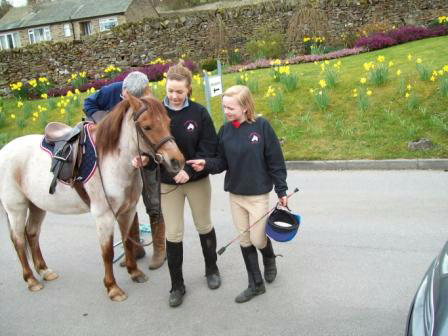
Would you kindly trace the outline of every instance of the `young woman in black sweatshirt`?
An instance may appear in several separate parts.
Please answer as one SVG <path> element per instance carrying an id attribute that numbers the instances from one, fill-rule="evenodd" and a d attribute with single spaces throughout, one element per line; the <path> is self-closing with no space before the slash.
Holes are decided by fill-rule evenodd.
<path id="1" fill-rule="evenodd" d="M 173 307 L 180 305 L 185 294 L 185 288 L 182 270 L 183 256 L 184 212 L 185 201 L 187 198 L 191 209 L 193 220 L 199 235 L 205 262 L 205 273 L 209 289 L 217 289 L 221 283 L 219 271 L 216 263 L 217 259 L 216 250 L 216 235 L 211 220 L 211 185 L 207 172 L 195 172 L 190 166 L 186 166 L 174 178 L 161 167 L 161 204 L 166 226 L 166 249 L 171 282 L 169 305 Z M 216 132 L 211 118 L 205 107 L 189 99 L 192 91 L 192 75 L 189 69 L 178 63 L 167 71 L 166 95 L 164 104 L 171 120 L 171 133 L 175 138 L 177 145 L 186 159 L 215 156 L 217 142 Z"/>
<path id="2" fill-rule="evenodd" d="M 226 170 L 224 190 L 229 192 L 230 204 L 234 225 L 239 233 L 244 232 L 241 236 L 240 241 L 241 250 L 248 274 L 249 286 L 234 299 L 239 303 L 248 301 L 255 296 L 266 292 L 258 261 L 257 247 L 263 256 L 264 272 L 264 277 L 267 282 L 275 281 L 277 271 L 272 244 L 265 232 L 266 220 L 261 221 L 248 230 L 251 225 L 269 211 L 269 193 L 274 187 L 280 204 L 287 207 L 287 197 L 286 168 L 280 144 L 276 135 L 268 121 L 261 117 L 256 118 L 253 99 L 249 90 L 246 86 L 237 85 L 227 89 L 223 95 L 223 106 L 228 122 L 222 126 L 218 134 L 218 148 L 216 157 L 191 160 L 186 161 L 195 171 L 200 172 L 206 171 L 215 174 Z"/>

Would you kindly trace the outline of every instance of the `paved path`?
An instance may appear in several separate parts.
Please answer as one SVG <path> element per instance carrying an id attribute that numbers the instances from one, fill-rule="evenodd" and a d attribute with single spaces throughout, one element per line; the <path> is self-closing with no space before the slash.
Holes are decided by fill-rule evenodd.
<path id="1" fill-rule="evenodd" d="M 4 216 L 0 214 L 0 335 L 173 335 L 233 335 L 356 336 L 389 336 L 402 335 L 409 305 L 425 270 L 448 237 L 448 173 L 441 171 L 290 171 L 288 179 L 290 188 L 297 186 L 302 190 L 291 199 L 291 207 L 304 217 L 298 238 L 289 243 L 275 244 L 276 252 L 285 256 L 278 259 L 279 275 L 275 282 L 267 286 L 267 293 L 245 304 L 238 305 L 232 300 L 246 285 L 243 263 L 237 243 L 230 246 L 219 260 L 223 281 L 222 287 L 214 292 L 206 288 L 199 240 L 189 216 L 186 223 L 184 273 L 188 292 L 183 305 L 175 309 L 168 308 L 169 275 L 166 264 L 158 271 L 147 271 L 148 256 L 138 263 L 150 278 L 146 284 L 134 284 L 124 270 L 116 266 L 115 271 L 119 284 L 130 296 L 124 303 L 112 303 L 107 297 L 102 283 L 103 269 L 94 225 L 90 216 L 70 216 L 48 215 L 42 231 L 42 249 L 48 263 L 61 276 L 58 280 L 44 284 L 45 288 L 37 293 L 29 293 L 21 278 L 19 264 L 9 238 Z M 222 191 L 223 175 L 213 176 L 213 215 L 220 247 L 234 237 L 235 233 L 231 225 L 226 194 Z M 141 219 L 144 211 L 140 204 Z"/>

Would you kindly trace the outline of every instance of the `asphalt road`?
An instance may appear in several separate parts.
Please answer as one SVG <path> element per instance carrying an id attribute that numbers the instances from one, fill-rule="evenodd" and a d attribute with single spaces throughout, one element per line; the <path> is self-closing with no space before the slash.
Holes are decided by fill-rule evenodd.
<path id="1" fill-rule="evenodd" d="M 18 259 L 11 243 L 4 214 L 0 215 L 0 335 L 268 335 L 394 336 L 403 334 L 409 305 L 423 274 L 448 237 L 448 172 L 438 171 L 289 171 L 288 183 L 291 189 L 297 186 L 301 191 L 290 200 L 291 208 L 302 215 L 303 222 L 298 235 L 291 243 L 275 243 L 274 249 L 285 257 L 278 259 L 279 276 L 274 283 L 267 285 L 267 293 L 244 304 L 234 304 L 234 298 L 247 284 L 242 258 L 237 243 L 231 245 L 218 261 L 223 281 L 221 289 L 211 291 L 206 286 L 200 243 L 188 213 L 184 245 L 184 276 L 188 290 L 183 305 L 174 309 L 168 307 L 169 276 L 166 264 L 160 270 L 148 271 L 147 266 L 152 247 L 147 248 L 148 255 L 138 263 L 150 278 L 145 284 L 133 283 L 123 268 L 115 267 L 117 282 L 130 296 L 125 302 L 116 303 L 109 301 L 102 283 L 103 269 L 95 227 L 91 215 L 73 216 L 47 215 L 41 237 L 42 250 L 48 265 L 61 276 L 58 280 L 44 283 L 44 289 L 36 293 L 30 293 L 22 279 Z M 230 220 L 227 194 L 222 191 L 223 175 L 213 176 L 213 218 L 220 248 L 236 235 Z M 139 204 L 140 217 L 144 218 L 144 208 Z"/>

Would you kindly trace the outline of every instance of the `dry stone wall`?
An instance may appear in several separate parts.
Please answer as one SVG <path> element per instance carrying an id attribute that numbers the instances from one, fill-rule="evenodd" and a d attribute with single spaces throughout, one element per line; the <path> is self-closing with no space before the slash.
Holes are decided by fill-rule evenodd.
<path id="1" fill-rule="evenodd" d="M 24 48 L 0 52 L 0 89 L 6 94 L 9 83 L 27 80 L 41 76 L 47 77 L 58 85 L 65 85 L 70 73 L 86 70 L 91 79 L 103 69 L 111 64 L 124 68 L 144 65 L 157 57 L 174 59 L 184 54 L 190 59 L 197 61 L 211 56 L 215 53 L 212 32 L 217 30 L 215 26 L 218 17 L 225 30 L 227 45 L 231 48 L 239 48 L 244 50 L 244 45 L 253 35 L 254 29 L 268 25 L 285 34 L 291 17 L 294 12 L 295 6 L 282 0 L 253 6 L 248 6 L 222 10 L 203 12 L 180 16 L 172 15 L 159 18 L 147 18 L 139 22 L 120 25 L 112 31 L 95 35 L 80 41 L 35 44 Z M 419 0 L 361 0 L 357 2 L 352 0 L 313 0 L 321 9 L 327 12 L 330 23 L 330 35 L 336 35 L 346 31 L 347 26 L 358 27 L 374 20 L 386 19 L 396 25 L 426 23 L 429 19 L 448 14 L 448 0 L 423 1 Z"/>

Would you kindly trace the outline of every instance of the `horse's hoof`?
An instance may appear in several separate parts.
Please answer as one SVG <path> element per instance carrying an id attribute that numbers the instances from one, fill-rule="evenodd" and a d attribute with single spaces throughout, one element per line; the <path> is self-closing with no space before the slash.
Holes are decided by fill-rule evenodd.
<path id="1" fill-rule="evenodd" d="M 54 272 L 50 269 L 48 269 L 42 272 L 43 279 L 47 281 L 51 281 L 56 279 L 60 276 L 58 274 Z"/>
<path id="2" fill-rule="evenodd" d="M 148 281 L 148 278 L 143 272 L 139 271 L 140 272 L 135 275 L 132 275 L 131 278 L 134 282 L 139 283 L 143 283 Z"/>
<path id="3" fill-rule="evenodd" d="M 116 288 L 110 290 L 108 294 L 111 300 L 117 302 L 121 302 L 127 299 L 127 296 L 125 292 L 120 289 L 121 288 L 116 287 Z"/>
<path id="4" fill-rule="evenodd" d="M 32 281 L 29 281 L 28 284 L 28 289 L 32 292 L 40 291 L 44 286 L 36 280 Z"/>

